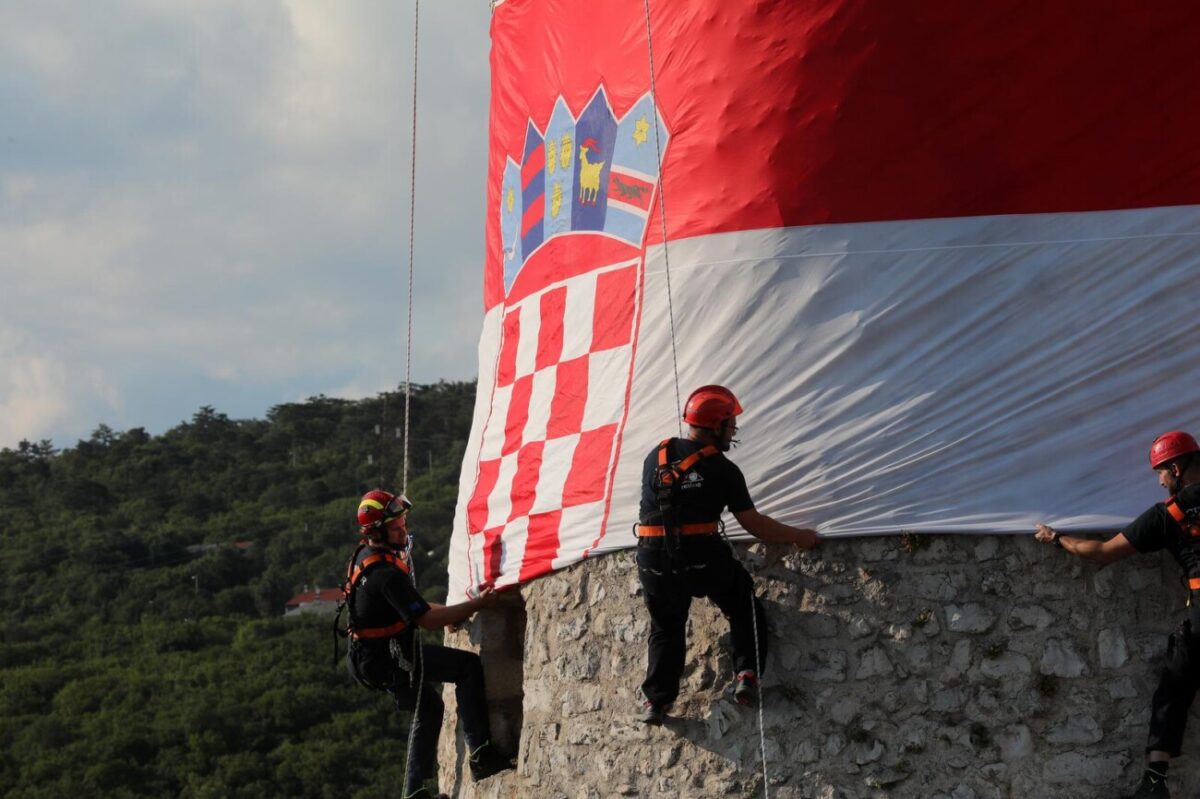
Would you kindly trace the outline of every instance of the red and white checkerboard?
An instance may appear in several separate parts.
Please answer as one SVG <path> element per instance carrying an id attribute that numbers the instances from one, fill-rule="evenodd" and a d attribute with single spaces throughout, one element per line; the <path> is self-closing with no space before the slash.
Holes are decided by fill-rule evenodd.
<path id="1" fill-rule="evenodd" d="M 641 282 L 639 260 L 591 271 L 553 284 L 505 307 L 491 410 L 482 434 L 476 479 L 466 511 L 474 582 L 505 584 L 531 579 L 580 558 L 599 536 L 610 491 L 620 431 L 625 416 L 633 359 L 634 330 Z"/>

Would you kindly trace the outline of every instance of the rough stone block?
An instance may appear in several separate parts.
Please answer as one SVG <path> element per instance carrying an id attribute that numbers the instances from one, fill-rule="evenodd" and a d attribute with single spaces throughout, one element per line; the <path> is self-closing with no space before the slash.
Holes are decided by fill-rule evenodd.
<path id="1" fill-rule="evenodd" d="M 1109 695 L 1114 699 L 1125 698 L 1132 698 L 1138 696 L 1138 690 L 1133 680 L 1128 677 L 1119 677 L 1110 681 L 1106 685 L 1106 689 Z"/>
<path id="2" fill-rule="evenodd" d="M 838 634 L 839 623 L 836 617 L 823 613 L 802 613 L 800 620 L 801 633 L 804 637 L 816 639 L 833 637 Z"/>
<path id="3" fill-rule="evenodd" d="M 947 627 L 950 631 L 966 633 L 981 633 L 987 631 L 996 621 L 996 614 L 980 603 L 965 603 L 961 605 L 946 605 L 946 610 Z"/>
<path id="4" fill-rule="evenodd" d="M 1052 757 L 1046 761 L 1042 770 L 1044 782 L 1059 785 L 1080 783 L 1091 786 L 1110 786 L 1121 777 L 1130 757 L 1126 752 L 1090 754 L 1082 752 L 1072 752 Z"/>
<path id="5" fill-rule="evenodd" d="M 995 740 L 1000 750 L 1002 759 L 1007 762 L 1019 760 L 1030 756 L 1034 750 L 1032 735 L 1028 727 L 1022 723 L 1007 728 L 995 736 Z"/>
<path id="6" fill-rule="evenodd" d="M 879 647 L 874 647 L 861 654 L 859 666 L 855 673 L 855 679 L 861 680 L 875 678 L 893 673 L 893 666 L 885 651 Z"/>
<path id="7" fill-rule="evenodd" d="M 1061 641 L 1055 638 L 1049 638 L 1046 643 L 1039 669 L 1041 674 L 1065 677 L 1078 677 L 1086 673 L 1086 664 L 1070 643 Z"/>
<path id="8" fill-rule="evenodd" d="M 843 682 L 846 678 L 848 656 L 844 650 L 821 649 L 806 653 L 805 664 L 801 669 L 800 674 L 805 679 L 816 682 Z"/>
<path id="9" fill-rule="evenodd" d="M 1056 744 L 1089 744 L 1098 742 L 1104 738 L 1103 732 L 1099 724 L 1092 716 L 1085 714 L 1073 714 L 1052 726 L 1045 734 L 1045 738 L 1048 742 Z"/>
<path id="10" fill-rule="evenodd" d="M 977 562 L 985 562 L 996 558 L 1000 550 L 999 540 L 993 536 L 988 536 L 974 546 L 973 553 Z"/>
<path id="11" fill-rule="evenodd" d="M 1054 620 L 1054 615 L 1047 609 L 1039 605 L 1018 605 L 1009 612 L 1008 619 L 1008 626 L 1014 630 L 1034 629 L 1038 631 L 1045 630 Z"/>
<path id="12" fill-rule="evenodd" d="M 1124 636 L 1120 628 L 1110 628 L 1100 631 L 1097 638 L 1099 661 L 1102 668 L 1119 668 L 1127 662 L 1129 657 Z"/>
<path id="13" fill-rule="evenodd" d="M 1029 659 L 1023 655 L 1011 652 L 1006 652 L 996 657 L 984 659 L 980 665 L 980 671 L 985 675 L 994 679 L 1001 679 L 1030 674 L 1032 669 Z"/>

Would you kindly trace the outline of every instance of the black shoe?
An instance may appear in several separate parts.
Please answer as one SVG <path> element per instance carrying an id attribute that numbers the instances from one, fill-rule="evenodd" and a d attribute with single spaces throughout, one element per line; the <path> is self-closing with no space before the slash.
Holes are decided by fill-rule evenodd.
<path id="1" fill-rule="evenodd" d="M 1165 776 L 1160 775 L 1147 769 L 1143 774 L 1141 782 L 1129 799 L 1169 799 L 1170 795 Z"/>
<path id="2" fill-rule="evenodd" d="M 739 705 L 751 707 L 756 705 L 758 697 L 758 680 L 755 672 L 747 670 L 737 674 L 733 684 L 733 699 Z"/>
<path id="3" fill-rule="evenodd" d="M 473 781 L 478 782 L 501 772 L 515 768 L 514 758 L 500 751 L 489 741 L 472 752 L 469 759 L 469 766 Z"/>
<path id="4" fill-rule="evenodd" d="M 664 723 L 666 715 L 666 705 L 656 703 L 647 699 L 642 702 L 641 709 L 640 720 L 643 724 L 655 726 L 660 726 Z"/>

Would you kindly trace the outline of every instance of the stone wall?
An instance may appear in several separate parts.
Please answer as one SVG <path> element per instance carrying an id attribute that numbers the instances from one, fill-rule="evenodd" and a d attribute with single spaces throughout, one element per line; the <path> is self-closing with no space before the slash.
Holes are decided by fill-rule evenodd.
<path id="1" fill-rule="evenodd" d="M 1116 797 L 1129 793 L 1141 770 L 1149 702 L 1168 635 L 1181 617 L 1183 597 L 1175 564 L 1165 555 L 1142 556 L 1101 569 L 1025 537 L 965 536 L 908 536 L 830 541 L 814 551 L 775 559 L 761 547 L 737 547 L 768 607 L 771 651 L 763 687 L 762 719 L 770 797 L 809 797 L 979 797 Z M 474 786 L 466 776 L 461 743 L 442 735 L 442 788 L 464 799 L 763 796 L 758 712 L 734 705 L 724 695 L 731 677 L 727 626 L 710 602 L 693 604 L 683 693 L 667 726 L 649 729 L 636 721 L 638 685 L 643 675 L 648 624 L 631 551 L 593 559 L 524 587 L 525 608 L 486 612 L 465 631 L 448 635 L 448 644 L 483 650 L 497 739 L 519 737 L 518 770 Z M 1186 757 L 1173 765 L 1169 779 L 1176 797 L 1200 796 L 1200 769 Z M 453 692 L 447 690 L 448 721 L 454 718 Z M 1198 738 L 1190 733 L 1186 748 L 1194 751 Z"/>

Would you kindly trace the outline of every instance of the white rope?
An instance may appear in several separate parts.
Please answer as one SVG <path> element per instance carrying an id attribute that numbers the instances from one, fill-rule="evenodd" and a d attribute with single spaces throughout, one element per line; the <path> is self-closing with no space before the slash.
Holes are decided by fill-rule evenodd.
<path id="1" fill-rule="evenodd" d="M 759 626 L 758 617 L 758 606 L 753 585 L 753 577 L 751 576 L 750 596 L 754 635 L 755 660 L 756 668 L 755 678 L 757 682 L 756 689 L 756 700 L 760 742 L 760 750 L 763 779 L 763 791 L 764 797 L 769 797 L 767 759 L 765 743 L 766 739 L 765 733 L 764 706 L 762 691 L 762 666 L 760 654 Z"/>
<path id="2" fill-rule="evenodd" d="M 411 395 L 411 379 L 413 320 L 413 302 L 415 231 L 416 175 L 417 159 L 418 75 L 419 9 L 420 0 L 414 1 L 413 61 L 412 78 L 412 114 L 411 137 L 410 182 L 409 257 L 407 307 L 407 322 L 404 423 L 402 487 L 402 493 L 407 494 L 407 483 L 409 468 L 409 438 Z"/>
<path id="3" fill-rule="evenodd" d="M 668 237 L 665 204 L 665 184 L 661 143 L 659 129 L 659 120 L 655 78 L 655 69 L 653 53 L 649 0 L 644 0 L 650 91 L 654 114 L 654 126 L 656 153 L 658 172 L 658 195 L 667 298 L 671 339 L 671 347 L 679 438 L 683 438 L 682 423 L 682 409 L 674 319 L 669 260 Z"/>
<path id="4" fill-rule="evenodd" d="M 417 146 L 418 92 L 419 0 L 414 1 L 411 144 L 410 177 L 409 260 L 408 279 L 406 355 L 402 493 L 407 495 L 407 483 L 409 467 L 409 439 L 411 396 L 411 368 L 412 360 L 415 227 Z M 413 668 L 415 673 L 410 673 L 410 679 L 417 678 L 416 693 L 407 740 L 403 781 L 407 781 L 418 722 L 423 689 L 423 651 L 419 628 L 413 630 Z M 409 565 L 411 582 L 416 586 L 416 575 L 410 549 Z"/>
<path id="5" fill-rule="evenodd" d="M 667 298 L 677 412 L 677 421 L 680 437 L 683 438 L 682 423 L 682 411 L 670 273 L 668 235 L 666 218 L 663 164 L 658 118 L 658 112 L 649 0 L 643 0 L 645 18 L 651 99 L 654 107 L 656 156 L 658 168 L 658 194 Z M 750 595 L 755 649 L 757 708 L 763 781 L 763 799 L 769 799 L 768 771 L 764 715 L 762 697 L 760 646 L 757 605 L 753 582 L 751 577 Z"/>

